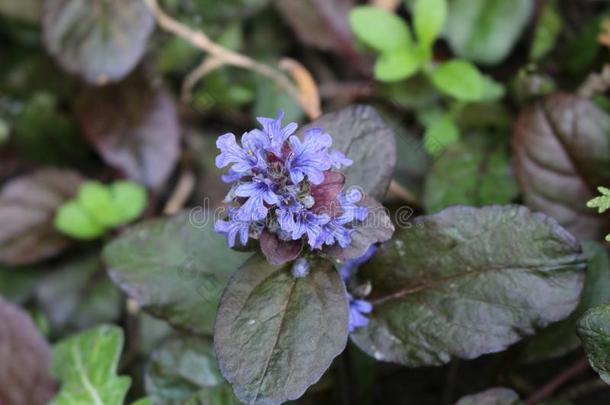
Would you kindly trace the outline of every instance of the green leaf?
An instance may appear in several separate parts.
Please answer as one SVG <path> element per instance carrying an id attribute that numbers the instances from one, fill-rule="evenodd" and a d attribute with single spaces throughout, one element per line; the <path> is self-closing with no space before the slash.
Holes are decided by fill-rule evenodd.
<path id="1" fill-rule="evenodd" d="M 25 267 L 21 266 L 17 267 L 10 267 L 0 266 L 0 296 L 11 302 L 22 305 L 31 298 L 37 283 L 40 279 L 42 273 L 40 268 L 32 267 Z"/>
<path id="2" fill-rule="evenodd" d="M 396 50 L 383 53 L 378 57 L 375 66 L 375 78 L 381 81 L 388 82 L 400 81 L 408 78 L 415 74 L 419 70 L 420 62 L 420 58 L 415 48 L 401 48 Z"/>
<path id="3" fill-rule="evenodd" d="M 587 99 L 565 93 L 554 93 L 523 109 L 515 123 L 512 138 L 514 172 L 524 196 L 525 204 L 535 210 L 543 212 L 555 218 L 573 234 L 582 239 L 599 240 L 606 234 L 609 222 L 607 217 L 598 215 L 591 210 L 585 207 L 585 202 L 595 197 L 594 191 L 597 186 L 610 184 L 610 116 Z"/>
<path id="4" fill-rule="evenodd" d="M 534 61 L 538 61 L 552 51 L 555 46 L 561 32 L 562 22 L 557 5 L 557 1 L 553 0 L 544 3 L 540 19 L 537 25 L 530 51 L 530 59 Z"/>
<path id="5" fill-rule="evenodd" d="M 275 83 L 270 80 L 261 80 L 257 82 L 256 93 L 256 97 L 253 108 L 253 115 L 258 116 L 269 117 L 277 115 L 277 111 L 282 110 L 285 112 L 284 119 L 288 122 L 299 122 L 303 120 L 304 112 L 298 103 Z"/>
<path id="6" fill-rule="evenodd" d="M 156 219 L 138 224 L 132 227 L 105 247 L 103 255 L 110 277 L 125 293 L 136 301 L 141 307 L 152 315 L 165 319 L 177 326 L 198 333 L 207 334 L 212 333 L 216 309 L 222 292 L 230 276 L 249 255 L 228 249 L 225 238 L 213 231 L 214 216 L 209 211 L 195 211 L 183 212 L 173 217 Z"/>
<path id="7" fill-rule="evenodd" d="M 429 125 L 428 125 L 424 134 L 424 146 L 427 152 L 434 156 L 438 156 L 449 147 L 460 139 L 460 130 L 450 114 L 442 114 Z"/>
<path id="8" fill-rule="evenodd" d="M 466 137 L 463 141 L 451 146 L 435 160 L 426 178 L 423 201 L 427 212 L 432 213 L 437 212 L 449 206 L 460 204 L 472 206 L 478 206 L 510 203 L 518 194 L 518 187 L 512 175 L 508 153 L 508 145 L 490 134 L 473 134 Z"/>
<path id="9" fill-rule="evenodd" d="M 414 8 L 414 26 L 417 37 L 420 44 L 428 52 L 434 42 L 442 31 L 447 17 L 447 0 L 416 0 Z"/>
<path id="10" fill-rule="evenodd" d="M 55 227 L 64 233 L 78 239 L 95 239 L 103 235 L 107 230 L 132 221 L 141 214 L 147 203 L 146 189 L 139 184 L 128 181 L 120 181 L 108 186 L 96 181 L 86 181 L 79 187 L 77 198 L 66 203 L 58 211 L 55 218 Z"/>
<path id="11" fill-rule="evenodd" d="M 53 373 L 61 382 L 61 390 L 50 405 L 91 404 L 122 404 L 131 383 L 130 377 L 116 375 L 123 344 L 123 332 L 118 326 L 102 325 L 97 327 L 67 338 L 61 341 L 53 349 Z"/>
<path id="12" fill-rule="evenodd" d="M 109 2 L 105 0 L 48 0 L 44 2 L 43 29 L 44 42 L 47 49 L 68 72 L 80 75 L 91 84 L 104 84 L 109 81 L 118 81 L 127 75 L 136 65 L 144 54 L 148 40 L 154 26 L 154 19 L 150 9 L 143 0 L 124 0 L 120 2 Z"/>
<path id="13" fill-rule="evenodd" d="M 587 202 L 587 207 L 592 208 L 598 208 L 598 213 L 603 213 L 610 209 L 610 189 L 601 186 L 597 188 L 601 195 L 592 199 Z"/>
<path id="14" fill-rule="evenodd" d="M 393 176 L 397 158 L 394 135 L 393 131 L 372 107 L 359 105 L 345 108 L 337 112 L 323 115 L 322 117 L 301 129 L 298 133 L 302 135 L 307 130 L 313 128 L 322 128 L 333 137 L 332 147 L 344 153 L 349 159 L 353 160 L 353 164 L 343 171 L 346 177 L 346 187 L 355 186 L 361 187 L 364 193 L 378 200 L 382 200 L 385 195 Z"/>
<path id="15" fill-rule="evenodd" d="M 351 337 L 357 345 L 378 360 L 394 362 L 412 367 L 443 364 L 456 357 L 470 359 L 489 353 L 501 351 L 537 329 L 567 317 L 577 305 L 584 278 L 585 259 L 581 253 L 579 243 L 552 219 L 542 214 L 533 213 L 524 207 L 508 205 L 478 208 L 453 207 L 431 216 L 418 217 L 389 242 L 383 245 L 370 262 L 361 267 L 359 277 L 372 283 L 372 294 L 368 299 L 374 306 L 369 325 L 356 331 Z"/>
<path id="16" fill-rule="evenodd" d="M 92 222 L 99 224 L 104 227 L 113 227 L 119 223 L 119 213 L 118 208 L 114 206 L 111 193 L 110 188 L 97 181 L 87 181 L 80 186 L 77 198 L 77 202 L 91 218 Z"/>
<path id="17" fill-rule="evenodd" d="M 486 94 L 486 83 L 485 78 L 474 65 L 465 60 L 460 60 L 456 59 L 442 64 L 435 69 L 430 75 L 433 84 L 441 91 L 446 94 L 459 100 L 468 102 L 479 101 L 485 98 Z"/>
<path id="18" fill-rule="evenodd" d="M 478 63 L 495 64 L 505 59 L 516 43 L 525 28 L 533 10 L 533 3 L 529 0 L 455 0 L 450 3 L 449 16 L 446 27 L 446 37 L 453 50 L 460 56 Z"/>
<path id="19" fill-rule="evenodd" d="M 372 6 L 360 6 L 352 9 L 349 15 L 350 26 L 358 39 L 370 47 L 382 53 L 388 53 L 402 49 L 412 48 L 412 40 L 410 31 L 405 21 L 394 13 Z"/>
<path id="20" fill-rule="evenodd" d="M 131 405 L 153 405 L 152 401 L 148 398 L 142 398 L 138 400 L 135 400 L 137 401 L 131 403 Z"/>
<path id="21" fill-rule="evenodd" d="M 0 398 L 3 404 L 46 404 L 53 397 L 56 387 L 56 382 L 50 372 L 51 364 L 51 348 L 35 325 L 28 313 L 21 308 L 4 300 L 0 296 L 0 339 L 2 350 L 0 350 L 0 378 Z"/>
<path id="22" fill-rule="evenodd" d="M 580 347 L 580 341 L 576 333 L 576 324 L 581 315 L 587 310 L 596 306 L 610 303 L 610 259 L 605 247 L 598 243 L 592 242 L 583 242 L 583 249 L 588 261 L 587 272 L 585 282 L 578 307 L 567 319 L 553 324 L 536 334 L 528 343 L 521 355 L 521 359 L 525 362 L 533 362 L 561 356 Z"/>
<path id="23" fill-rule="evenodd" d="M 487 76 L 483 76 L 483 93 L 481 101 L 495 101 L 503 98 L 506 92 L 505 88 L 503 84 L 498 82 Z"/>
<path id="24" fill-rule="evenodd" d="M 144 187 L 134 182 L 128 181 L 116 181 L 109 187 L 112 195 L 112 205 L 119 213 L 117 221 L 114 225 L 126 224 L 138 218 L 146 207 L 147 203 L 147 193 Z"/>
<path id="25" fill-rule="evenodd" d="M 477 394 L 469 395 L 460 399 L 455 405 L 518 405 L 522 404 L 517 393 L 511 389 L 498 387 L 499 388 L 491 388 Z"/>
<path id="26" fill-rule="evenodd" d="M 88 211 L 75 201 L 69 201 L 60 207 L 57 212 L 54 221 L 54 225 L 57 230 L 76 239 L 91 240 L 95 239 L 101 236 L 106 232 L 106 228 L 94 220 L 90 215 Z"/>
<path id="27" fill-rule="evenodd" d="M 47 165 L 60 166 L 86 166 L 90 157 L 77 125 L 61 109 L 60 102 L 56 93 L 37 91 L 32 95 L 28 94 L 28 98 L 16 116 L 11 137 L 18 152 L 24 157 Z M 20 67 L 18 75 L 25 75 L 23 71 L 24 67 Z M 27 77 L 22 79 L 29 83 L 32 78 Z M 53 78 L 52 81 L 59 81 Z"/>
<path id="28" fill-rule="evenodd" d="M 231 389 L 222 376 L 218 368 L 211 338 L 188 335 L 176 335 L 163 342 L 161 346 L 153 353 L 146 371 L 145 381 L 146 391 L 152 402 L 168 405 L 181 405 L 189 402 L 198 403 L 236 405 L 240 403 L 232 394 Z M 207 398 L 207 403 L 202 399 Z"/>
<path id="29" fill-rule="evenodd" d="M 592 367 L 606 383 L 610 385 L 610 305 L 608 304 L 603 306 L 599 306 L 589 310 L 582 316 L 578 322 L 578 333 L 581 339 L 588 359 Z"/>
<path id="30" fill-rule="evenodd" d="M 230 280 L 219 306 L 214 335 L 214 343 L 221 372 L 233 386 L 236 396 L 243 402 L 251 404 L 276 404 L 299 398 L 309 386 L 318 381 L 336 356 L 343 351 L 347 340 L 348 309 L 345 288 L 341 278 L 330 262 L 312 259 L 309 272 L 305 277 L 295 278 L 291 272 L 291 264 L 279 267 L 269 265 L 262 255 L 255 255 L 244 264 Z"/>

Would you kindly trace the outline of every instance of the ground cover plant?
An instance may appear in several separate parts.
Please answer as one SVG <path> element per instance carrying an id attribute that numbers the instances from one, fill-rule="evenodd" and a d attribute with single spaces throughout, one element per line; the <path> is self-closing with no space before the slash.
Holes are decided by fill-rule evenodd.
<path id="1" fill-rule="evenodd" d="M 357 404 L 440 404 L 553 405 L 610 403 L 610 75 L 610 4 L 601 0 L 0 0 L 0 405 Z"/>

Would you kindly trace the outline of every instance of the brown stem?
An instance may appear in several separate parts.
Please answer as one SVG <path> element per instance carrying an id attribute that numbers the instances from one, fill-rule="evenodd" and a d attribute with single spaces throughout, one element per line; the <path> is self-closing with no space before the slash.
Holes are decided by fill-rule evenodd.
<path id="1" fill-rule="evenodd" d="M 543 386 L 539 388 L 525 401 L 525 405 L 533 405 L 543 400 L 551 395 L 559 388 L 568 381 L 583 373 L 589 368 L 589 364 L 586 358 L 580 359 L 569 367 L 558 374 Z"/>

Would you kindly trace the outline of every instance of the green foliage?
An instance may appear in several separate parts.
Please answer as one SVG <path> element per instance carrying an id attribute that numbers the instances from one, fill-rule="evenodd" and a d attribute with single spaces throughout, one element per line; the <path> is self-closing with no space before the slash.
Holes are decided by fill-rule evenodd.
<path id="1" fill-rule="evenodd" d="M 540 60 L 550 52 L 552 51 L 556 44 L 562 27 L 562 20 L 558 10 L 557 0 L 545 2 L 534 37 L 530 53 L 530 58 L 534 61 Z"/>
<path id="2" fill-rule="evenodd" d="M 578 96 L 603 87 L 608 75 L 600 70 L 607 59 L 607 6 L 598 1 L 543 1 L 536 10 L 533 0 L 406 0 L 402 1 L 312 0 L 157 0 L 162 14 L 151 13 L 151 2 L 142 0 L 0 0 L 0 382 L 0 402 L 9 404 L 156 405 L 316 403 L 378 403 L 516 405 L 569 367 L 580 345 L 604 380 L 610 381 L 610 258 L 607 244 L 596 243 L 610 228 L 610 103 L 604 93 Z M 282 109 L 285 121 L 301 123 L 297 136 L 320 127 L 354 164 L 344 169 L 346 191 L 356 187 L 366 195 L 357 205 L 370 211 L 366 220 L 353 225 L 350 247 L 300 251 L 311 265 L 306 275 L 295 279 L 293 263 L 272 267 L 263 257 L 280 258 L 282 247 L 250 226 L 248 246 L 231 249 L 213 227 L 225 214 L 223 201 L 229 189 L 216 165 L 218 135 L 250 131 L 257 117 L 274 117 Z M 198 66 L 217 57 L 219 48 L 204 53 L 208 39 L 233 52 L 227 62 L 190 83 Z M 540 404 L 568 404 L 561 398 L 579 395 L 580 379 L 563 381 L 558 395 Z M 345 281 L 343 263 L 364 253 L 372 242 L 379 249 Z M 359 308 L 370 323 L 350 333 L 347 351 L 348 322 Z M 323 111 L 319 117 L 305 114 L 304 101 L 317 103 L 319 94 Z M 315 191 L 332 191 L 344 180 L 336 173 Z M 608 402 L 602 392 L 573 400 L 598 405 Z M 312 74 L 314 86 L 303 71 L 292 71 L 284 58 L 292 58 Z M 394 362 L 389 375 L 379 361 Z M 133 225 L 146 209 L 146 221 Z"/>
<path id="3" fill-rule="evenodd" d="M 373 6 L 362 6 L 353 9 L 350 13 L 350 23 L 353 30 L 357 37 L 365 44 L 381 53 L 391 53 L 401 49 L 412 48 L 413 42 L 409 27 L 400 17 L 391 12 L 385 11 Z"/>
<path id="4" fill-rule="evenodd" d="M 578 333 L 582 341 L 587 356 L 591 366 L 608 385 L 610 382 L 610 304 L 593 308 L 588 311 L 582 316 L 578 322 Z"/>
<path id="5" fill-rule="evenodd" d="M 453 97 L 458 100 L 470 102 L 474 101 L 478 101 L 484 98 L 484 78 L 475 66 L 466 60 L 453 60 L 439 65 L 431 74 L 431 80 L 437 88 L 448 95 Z"/>
<path id="6" fill-rule="evenodd" d="M 482 206 L 496 204 L 504 204 L 512 202 L 518 194 L 518 187 L 512 175 L 510 165 L 508 153 L 508 145 L 496 136 L 484 133 L 473 133 L 467 135 L 459 142 L 449 146 L 433 163 L 425 182 L 423 198 L 424 205 L 429 213 L 437 212 L 452 205 Z"/>
<path id="7" fill-rule="evenodd" d="M 528 0 L 454 0 L 450 4 L 446 33 L 446 38 L 453 49 L 459 56 L 478 63 L 495 64 L 505 59 L 516 43 L 520 35 L 525 28 L 533 11 L 533 3 Z"/>
<path id="8" fill-rule="evenodd" d="M 380 53 L 375 65 L 375 76 L 379 81 L 392 82 L 408 79 L 421 70 L 428 75 L 435 86 L 444 93 L 459 100 L 471 102 L 503 97 L 502 86 L 482 75 L 475 66 L 464 60 L 455 60 L 444 63 L 437 67 L 431 59 L 432 55 L 431 48 L 435 41 L 442 31 L 447 15 L 447 7 L 446 0 L 436 0 L 432 1 L 418 0 L 414 6 L 414 27 L 417 38 L 416 44 L 411 37 L 409 27 L 396 15 L 373 6 L 362 6 L 354 8 L 350 13 L 350 23 L 353 31 L 362 42 Z"/>
<path id="9" fill-rule="evenodd" d="M 66 234 L 78 239 L 94 239 L 101 236 L 109 230 L 121 225 L 131 222 L 139 217 L 147 204 L 147 196 L 146 189 L 137 183 L 126 181 L 118 181 L 108 186 L 95 181 L 89 181 L 81 184 L 76 198 L 65 203 L 58 209 L 54 223 L 56 228 Z"/>
<path id="10" fill-rule="evenodd" d="M 23 108 L 15 118 L 12 130 L 12 139 L 16 146 L 25 157 L 47 164 L 64 165 L 68 163 L 83 163 L 88 157 L 86 153 L 86 146 L 79 134 L 77 126 L 64 114 L 60 111 L 58 98 L 54 94 L 47 92 L 36 92 L 26 102 Z"/>
<path id="11" fill-rule="evenodd" d="M 592 208 L 597 208 L 599 213 L 603 213 L 610 209 L 610 189 L 601 186 L 597 188 L 601 195 L 592 199 L 587 202 L 587 207 Z"/>
<path id="12" fill-rule="evenodd" d="M 424 134 L 424 146 L 427 152 L 436 157 L 453 144 L 459 140 L 460 136 L 460 130 L 450 114 L 441 114 L 428 125 Z"/>
<path id="13" fill-rule="evenodd" d="M 598 187 L 598 191 L 602 194 L 599 196 L 594 198 L 587 202 L 587 207 L 592 208 L 597 208 L 599 213 L 603 213 L 609 209 L 610 209 L 610 189 L 603 187 Z M 610 242 L 610 234 L 606 235 L 606 240 Z"/>
<path id="14" fill-rule="evenodd" d="M 420 67 L 420 58 L 415 48 L 411 48 L 409 49 L 401 49 L 394 51 L 381 54 L 376 61 L 375 66 L 375 76 L 378 80 L 390 82 L 406 79 L 410 77 L 418 71 Z"/>
<path id="15" fill-rule="evenodd" d="M 147 367 L 145 379 L 146 391 L 153 402 L 174 405 L 193 403 L 199 403 L 221 405 L 239 404 L 240 403 L 234 396 L 230 387 L 226 382 L 218 369 L 216 358 L 211 338 L 182 334 L 173 336 L 166 340 L 152 353 L 150 365 Z"/>
<path id="16" fill-rule="evenodd" d="M 53 348 L 53 374 L 58 378 L 62 385 L 60 391 L 50 404 L 55 405 L 90 404 L 122 404 L 131 383 L 130 377 L 116 375 L 123 344 L 123 330 L 115 326 L 102 325 L 62 340 Z"/>
<path id="17" fill-rule="evenodd" d="M 434 42 L 442 32 L 447 18 L 447 0 L 416 0 L 413 11 L 414 17 L 414 27 L 418 40 L 420 46 L 426 54 L 429 54 L 432 46 Z"/>

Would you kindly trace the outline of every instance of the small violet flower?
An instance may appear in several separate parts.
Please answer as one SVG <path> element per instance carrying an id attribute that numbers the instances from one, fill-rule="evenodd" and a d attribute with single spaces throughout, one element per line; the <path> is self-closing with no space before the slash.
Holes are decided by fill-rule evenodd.
<path id="1" fill-rule="evenodd" d="M 246 244 L 249 236 L 261 240 L 261 249 L 272 264 L 281 264 L 297 258 L 305 243 L 312 250 L 321 249 L 325 246 L 339 245 L 342 249 L 351 245 L 352 225 L 357 221 L 365 221 L 369 209 L 359 204 L 363 197 L 361 193 L 341 192 L 346 178 L 338 170 L 353 163 L 343 153 L 331 149 L 332 137 L 319 128 L 306 130 L 302 138 L 296 135 L 297 124 L 291 123 L 282 127 L 283 113 L 276 118 L 257 118 L 263 129 L 254 129 L 242 135 L 241 146 L 237 141 L 235 135 L 230 133 L 220 136 L 216 142 L 220 152 L 216 159 L 216 165 L 220 168 L 228 167 L 228 173 L 221 178 L 233 186 L 225 201 L 231 204 L 228 219 L 216 221 L 215 230 L 226 236 L 229 246 L 234 246 L 237 234 L 241 243 Z"/>
<path id="2" fill-rule="evenodd" d="M 363 314 L 368 314 L 372 312 L 372 304 L 367 301 L 361 299 L 357 299 L 348 293 L 349 309 L 349 322 L 348 326 L 350 333 L 356 329 L 368 325 L 369 319 Z M 378 249 L 376 245 L 371 245 L 362 256 L 352 259 L 346 261 L 340 270 L 341 277 L 346 284 L 359 266 L 367 262 L 375 254 Z"/>
<path id="3" fill-rule="evenodd" d="M 215 224 L 215 231 L 227 235 L 227 242 L 229 247 L 233 247 L 235 244 L 236 235 L 239 234 L 239 238 L 242 245 L 246 245 L 249 237 L 249 232 L 251 225 L 249 221 L 244 221 L 237 218 L 237 209 L 233 208 L 229 210 L 229 220 L 218 220 Z"/>
<path id="4" fill-rule="evenodd" d="M 349 321 L 348 328 L 350 333 L 354 331 L 358 328 L 368 325 L 369 320 L 364 314 L 371 313 L 373 308 L 371 303 L 364 300 L 354 299 L 351 294 L 348 294 L 349 304 Z"/>

